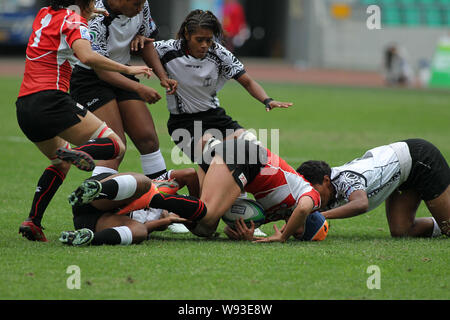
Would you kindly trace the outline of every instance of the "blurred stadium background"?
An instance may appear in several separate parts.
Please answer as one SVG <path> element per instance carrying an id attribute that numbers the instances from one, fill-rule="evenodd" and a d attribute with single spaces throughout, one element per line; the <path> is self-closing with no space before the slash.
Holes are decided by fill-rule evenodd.
<path id="1" fill-rule="evenodd" d="M 247 26 L 234 49 L 237 56 L 246 62 L 247 67 L 256 78 L 264 80 L 279 76 L 280 80 L 316 83 L 320 82 L 344 84 L 378 86 L 386 84 L 386 53 L 389 47 L 396 47 L 401 59 L 401 68 L 406 74 L 408 86 L 417 87 L 450 87 L 450 0 L 238 0 L 244 9 Z M 10 60 L 4 57 L 23 57 L 25 45 L 29 36 L 33 19 L 37 9 L 46 4 L 44 0 L 0 0 L 0 48 L 4 62 L 0 67 L 6 74 L 11 66 Z M 210 9 L 221 18 L 225 0 L 150 0 L 152 15 L 160 29 L 158 39 L 167 39 L 173 37 L 187 12 L 194 8 Z M 381 29 L 370 30 L 366 23 L 371 14 L 366 11 L 371 4 L 380 7 Z M 274 68 L 279 71 L 274 75 Z"/>

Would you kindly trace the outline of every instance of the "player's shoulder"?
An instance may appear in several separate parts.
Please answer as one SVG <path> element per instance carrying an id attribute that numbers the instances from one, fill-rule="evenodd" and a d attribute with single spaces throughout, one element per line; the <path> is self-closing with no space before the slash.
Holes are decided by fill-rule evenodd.
<path id="1" fill-rule="evenodd" d="M 231 65 L 233 66 L 233 70 L 240 70 L 244 68 L 243 64 L 242 63 L 234 54 L 221 44 L 217 42 L 213 42 L 215 43 L 211 46 L 209 53 L 210 55 L 215 57 L 223 64 L 221 65 L 227 66 Z"/>
<path id="2" fill-rule="evenodd" d="M 154 44 L 156 50 L 162 55 L 171 51 L 177 51 L 181 50 L 181 40 L 170 39 L 168 40 L 163 40 L 155 41 Z"/>

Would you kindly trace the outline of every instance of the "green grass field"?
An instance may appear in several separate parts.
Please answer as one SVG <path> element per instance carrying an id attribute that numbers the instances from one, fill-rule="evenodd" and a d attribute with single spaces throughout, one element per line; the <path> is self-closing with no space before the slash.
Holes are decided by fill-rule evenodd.
<path id="1" fill-rule="evenodd" d="M 66 197 L 89 174 L 72 169 L 49 207 L 43 220 L 48 243 L 29 242 L 18 235 L 19 224 L 27 217 L 37 180 L 48 162 L 24 136 L 17 125 L 14 106 L 21 78 L 1 77 L 0 82 L 0 142 L 2 153 L 0 160 L 0 299 L 89 299 L 208 300 L 237 299 L 241 300 L 366 299 L 439 299 L 450 300 L 450 276 L 448 272 L 450 245 L 448 238 L 426 239 L 391 239 L 383 207 L 351 219 L 331 221 L 331 228 L 326 240 L 318 243 L 289 241 L 284 244 L 259 244 L 228 241 L 223 233 L 215 240 L 200 239 L 192 235 L 176 235 L 167 231 L 152 234 L 151 240 L 139 245 L 89 247 L 75 248 L 62 246 L 57 239 L 61 231 L 73 229 L 71 211 Z M 369 148 L 406 138 L 417 137 L 428 139 L 440 149 L 449 162 L 450 158 L 450 92 L 333 87 L 264 83 L 265 90 L 276 99 L 295 102 L 295 106 L 287 110 L 275 110 L 268 113 L 236 83 L 230 83 L 220 92 L 221 103 L 230 115 L 247 128 L 279 129 L 280 139 L 279 152 L 294 168 L 307 159 L 323 159 L 335 166 L 359 156 Z M 161 145 L 168 167 L 172 167 L 170 155 L 173 146 L 166 128 L 168 114 L 164 100 L 150 107 L 158 130 Z M 139 155 L 131 144 L 120 170 L 141 172 Z M 69 289 L 66 284 L 70 275 L 66 271 L 73 264 L 81 269 L 81 289 Z M 367 282 L 371 275 L 367 270 L 372 265 L 379 266 L 381 289 L 368 289 Z M 419 207 L 418 216 L 430 216 L 424 204 Z M 261 230 L 272 234 L 272 225 L 264 225 Z M 223 231 L 222 222 L 217 231 Z"/>

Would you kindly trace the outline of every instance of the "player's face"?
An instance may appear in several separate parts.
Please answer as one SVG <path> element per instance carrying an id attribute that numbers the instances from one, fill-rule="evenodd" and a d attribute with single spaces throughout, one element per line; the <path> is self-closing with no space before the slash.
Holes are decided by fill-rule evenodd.
<path id="1" fill-rule="evenodd" d="M 121 3 L 120 9 L 121 13 L 122 14 L 130 18 L 135 16 L 139 14 L 142 10 L 144 6 L 146 0 L 122 0 Z"/>
<path id="2" fill-rule="evenodd" d="M 201 59 L 205 57 L 209 49 L 213 43 L 213 31 L 209 29 L 199 28 L 194 33 L 185 35 L 186 37 L 188 47 L 191 55 L 196 58 Z"/>
<path id="3" fill-rule="evenodd" d="M 321 199 L 321 209 L 325 208 L 329 202 L 332 198 L 333 193 L 333 189 L 330 178 L 326 175 L 322 184 L 316 184 L 312 185 L 314 189 L 315 189 L 319 192 Z"/>

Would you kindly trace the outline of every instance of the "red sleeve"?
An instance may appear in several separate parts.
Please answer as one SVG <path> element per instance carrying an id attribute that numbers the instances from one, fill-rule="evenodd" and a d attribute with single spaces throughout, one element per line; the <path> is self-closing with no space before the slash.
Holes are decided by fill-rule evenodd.
<path id="1" fill-rule="evenodd" d="M 314 206 L 313 209 L 313 210 L 317 210 L 320 208 L 321 204 L 321 200 L 319 192 L 314 189 L 311 189 L 311 191 L 304 193 L 301 195 L 297 202 L 303 197 L 305 196 L 309 196 L 313 201 Z"/>
<path id="2" fill-rule="evenodd" d="M 91 39 L 89 31 L 88 26 L 85 19 L 77 14 L 72 12 L 66 19 L 62 29 L 62 33 L 66 36 L 66 41 L 71 48 L 74 41 L 80 39 L 85 39 L 89 41 Z"/>

